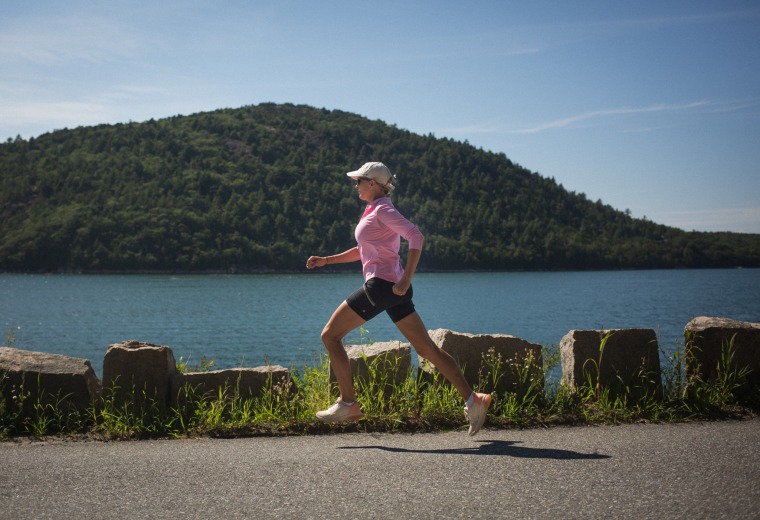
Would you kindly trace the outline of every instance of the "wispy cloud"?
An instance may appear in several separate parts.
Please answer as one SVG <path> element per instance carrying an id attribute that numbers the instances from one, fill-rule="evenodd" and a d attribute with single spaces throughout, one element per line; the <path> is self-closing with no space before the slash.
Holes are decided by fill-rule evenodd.
<path id="1" fill-rule="evenodd" d="M 684 111 L 707 107 L 714 104 L 708 101 L 699 101 L 685 104 L 657 104 L 644 107 L 629 107 L 597 110 L 582 113 L 562 118 L 549 121 L 530 127 L 513 130 L 512 133 L 529 134 L 542 132 L 548 130 L 562 128 L 590 120 L 610 117 L 636 114 Z"/>
<path id="2" fill-rule="evenodd" d="M 675 211 L 659 212 L 649 216 L 655 221 L 687 230 L 712 231 L 720 231 L 731 230 L 750 233 L 760 233 L 760 207 L 747 207 L 743 208 L 722 208 L 699 210 Z"/>
<path id="3" fill-rule="evenodd" d="M 45 121 L 45 125 L 52 125 L 58 127 L 96 124 L 112 119 L 113 113 L 107 105 L 99 101 L 33 101 L 35 102 L 9 103 L 11 104 L 0 103 L 0 112 L 6 124 L 22 126 Z"/>
<path id="4" fill-rule="evenodd" d="M 587 21 L 555 22 L 532 28 L 536 32 L 553 35 L 560 34 L 565 37 L 551 40 L 561 44 L 571 43 L 580 40 L 587 40 L 625 32 L 645 30 L 644 31 L 673 28 L 675 30 L 681 26 L 712 24 L 735 20 L 750 21 L 760 18 L 760 9 L 749 9 L 743 10 L 717 11 L 687 14 L 604 19 Z"/>
<path id="5" fill-rule="evenodd" d="M 435 132 L 442 135 L 451 135 L 455 136 L 460 135 L 491 134 L 504 132 L 505 130 L 504 126 L 485 124 L 472 124 L 463 126 L 444 128 L 439 129 Z"/>
<path id="6" fill-rule="evenodd" d="M 383 61 L 387 63 L 412 62 L 423 62 L 428 63 L 432 61 L 467 60 L 476 59 L 495 59 L 516 57 L 537 54 L 543 50 L 539 47 L 523 47 L 507 48 L 502 50 L 496 49 L 480 50 L 482 49 L 470 50 L 463 50 L 469 46 L 463 45 L 459 48 L 454 48 L 450 50 L 441 50 L 437 49 L 433 51 L 401 54 L 392 54 L 382 57 Z"/>
<path id="7" fill-rule="evenodd" d="M 151 114 L 154 110 L 160 116 L 160 108 L 170 107 L 174 98 L 172 88 L 168 86 L 131 84 L 115 85 L 97 93 L 89 94 L 69 93 L 65 96 L 52 96 L 43 88 L 32 88 L 32 96 L 19 91 L 19 87 L 0 82 L 0 117 L 4 125 L 21 128 L 37 128 L 48 131 L 58 128 L 71 127 L 121 121 L 125 122 L 142 114 Z M 129 106 L 130 110 L 125 110 L 124 106 Z"/>
<path id="8" fill-rule="evenodd" d="M 509 128 L 503 125 L 488 123 L 476 123 L 455 127 L 439 129 L 439 133 L 447 135 L 465 135 L 502 133 L 523 134 L 533 134 L 555 129 L 559 129 L 595 120 L 613 118 L 617 116 L 625 116 L 641 114 L 663 113 L 697 111 L 709 111 L 710 113 L 731 112 L 758 105 L 758 100 L 723 101 L 714 101 L 703 100 L 680 104 L 656 104 L 640 107 L 628 107 L 594 110 L 548 121 L 524 128 Z M 643 132 L 672 127 L 672 125 L 648 125 L 622 130 L 620 132 Z"/>
<path id="9" fill-rule="evenodd" d="M 688 14 L 671 16 L 664 16 L 633 19 L 625 23 L 630 25 L 645 26 L 663 26 L 676 25 L 714 23 L 726 20 L 746 20 L 760 17 L 760 9 L 749 9 L 745 10 L 735 10 L 720 12 L 712 12 Z"/>
<path id="10" fill-rule="evenodd" d="M 0 35 L 0 59 L 4 62 L 22 62 L 40 65 L 66 64 L 80 61 L 94 63 L 123 59 L 133 56 L 136 50 L 144 45 L 144 37 L 140 37 L 128 26 L 109 19 L 95 16 L 37 19 L 32 21 L 24 20 L 4 29 Z"/>
<path id="11" fill-rule="evenodd" d="M 591 120 L 639 114 L 664 113 L 699 111 L 703 113 L 722 113 L 742 111 L 758 105 L 758 99 L 712 101 L 704 100 L 681 104 L 657 104 L 641 107 L 629 107 L 595 110 L 549 121 L 525 128 L 510 130 L 511 133 L 525 134 L 538 133 L 543 131 L 562 128 Z"/>
<path id="12" fill-rule="evenodd" d="M 503 57 L 520 56 L 524 55 L 537 54 L 543 50 L 539 47 L 527 47 L 523 48 L 501 51 L 497 51 L 493 54 L 499 57 Z"/>

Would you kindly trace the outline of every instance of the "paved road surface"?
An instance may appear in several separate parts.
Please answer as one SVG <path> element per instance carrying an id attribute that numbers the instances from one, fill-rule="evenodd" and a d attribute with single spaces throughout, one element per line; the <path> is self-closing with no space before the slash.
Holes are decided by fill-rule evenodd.
<path id="1" fill-rule="evenodd" d="M 211 519 L 251 518 L 412 519 L 436 518 L 573 519 L 585 518 L 760 519 L 760 420 L 745 421 L 667 425 L 637 425 L 516 430 L 485 430 L 472 439 L 464 432 L 432 434 L 347 434 L 303 437 L 214 440 L 209 439 L 125 442 L 0 442 L 0 519 L 92 518 Z"/>

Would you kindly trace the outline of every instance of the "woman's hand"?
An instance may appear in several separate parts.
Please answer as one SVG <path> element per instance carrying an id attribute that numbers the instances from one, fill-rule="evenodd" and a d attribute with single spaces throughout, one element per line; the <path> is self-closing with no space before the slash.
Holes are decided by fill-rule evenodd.
<path id="1" fill-rule="evenodd" d="M 327 263 L 327 257 L 312 256 L 307 260 L 306 265 L 307 269 L 312 269 L 316 267 L 324 267 Z"/>
<path id="2" fill-rule="evenodd" d="M 393 293 L 399 296 L 405 295 L 411 285 L 412 279 L 421 255 L 421 249 L 408 249 L 407 262 L 401 279 L 392 288 Z"/>
<path id="3" fill-rule="evenodd" d="M 405 295 L 409 288 L 411 284 L 411 280 L 404 276 L 400 281 L 393 286 L 392 290 L 395 295 L 401 296 Z"/>

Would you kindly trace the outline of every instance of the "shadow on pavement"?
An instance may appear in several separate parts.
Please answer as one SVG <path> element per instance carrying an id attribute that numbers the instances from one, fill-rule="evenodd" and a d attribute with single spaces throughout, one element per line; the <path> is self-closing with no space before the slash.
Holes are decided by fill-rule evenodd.
<path id="1" fill-rule="evenodd" d="M 473 455 L 487 455 L 506 456 L 520 458 L 538 458 L 567 460 L 582 459 L 607 459 L 611 456 L 596 453 L 586 454 L 568 450 L 556 449 L 517 447 L 518 441 L 504 441 L 484 440 L 480 441 L 481 445 L 477 447 L 434 449 L 410 449 L 375 445 L 371 446 L 346 446 L 336 448 L 345 450 L 362 449 L 375 449 L 395 453 L 415 453 Z"/>

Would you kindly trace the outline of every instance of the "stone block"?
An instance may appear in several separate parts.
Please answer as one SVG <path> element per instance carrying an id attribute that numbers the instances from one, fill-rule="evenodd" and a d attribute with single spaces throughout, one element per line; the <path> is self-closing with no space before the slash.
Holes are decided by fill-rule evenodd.
<path id="1" fill-rule="evenodd" d="M 278 365 L 251 368 L 239 368 L 219 370 L 204 372 L 193 372 L 175 375 L 172 380 L 172 398 L 181 403 L 185 403 L 189 395 L 191 400 L 202 397 L 207 398 L 218 398 L 221 394 L 223 399 L 230 399 L 237 396 L 244 399 L 260 397 L 270 386 L 284 393 L 293 393 L 289 369 Z"/>
<path id="2" fill-rule="evenodd" d="M 517 367 L 525 367 L 530 359 L 530 369 L 534 378 L 542 373 L 542 346 L 511 335 L 501 334 L 473 334 L 456 332 L 446 329 L 429 330 L 429 335 L 436 345 L 455 359 L 470 385 L 474 386 L 480 382 L 480 391 L 493 392 L 518 391 Z M 420 358 L 419 365 L 424 374 L 435 374 L 438 370 L 425 359 Z M 543 378 L 537 381 L 539 388 L 543 387 Z M 493 377 L 494 370 L 500 372 Z"/>
<path id="3" fill-rule="evenodd" d="M 15 409 L 22 391 L 24 395 L 22 408 L 25 414 L 30 414 L 38 403 L 44 406 L 50 404 L 64 410 L 70 407 L 82 411 L 98 398 L 101 392 L 101 384 L 92 368 L 89 360 L 61 355 L 37 352 L 5 347 L 0 347 L 0 388 L 8 410 Z"/>
<path id="4" fill-rule="evenodd" d="M 391 391 L 394 385 L 403 383 L 411 369 L 411 345 L 397 341 L 379 342 L 363 345 L 350 345 L 345 347 L 355 384 L 357 388 L 368 383 L 383 384 L 386 392 Z M 334 384 L 338 382 L 330 369 L 330 382 Z M 374 372 L 376 379 L 371 378 Z"/>
<path id="5" fill-rule="evenodd" d="M 170 401 L 172 379 L 176 374 L 176 363 L 171 347 L 130 340 L 119 343 L 110 345 L 105 355 L 103 363 L 103 377 L 104 397 L 115 399 L 116 403 L 133 402 L 137 404 L 147 404 L 153 401 L 163 410 Z"/>
<path id="6" fill-rule="evenodd" d="M 734 353 L 733 360 L 733 368 L 748 368 L 750 372 L 747 378 L 747 383 L 754 386 L 760 386 L 760 323 L 742 322 L 727 318 L 711 317 L 696 317 L 685 326 L 685 353 L 687 374 L 696 375 L 706 380 L 710 380 L 716 376 L 723 349 L 733 342 Z"/>
<path id="7" fill-rule="evenodd" d="M 634 396 L 654 391 L 660 396 L 662 388 L 658 341 L 654 329 L 634 329 L 600 330 L 572 330 L 561 339 L 560 346 L 563 380 L 573 390 L 590 383 L 595 387 L 597 383 L 615 393 L 627 387 Z M 603 339 L 610 334 L 601 351 Z"/>

